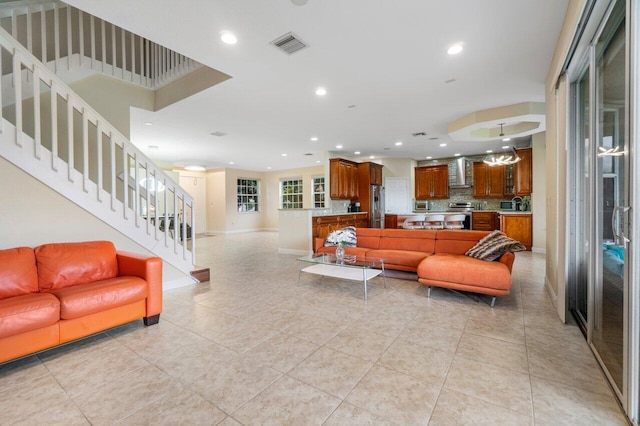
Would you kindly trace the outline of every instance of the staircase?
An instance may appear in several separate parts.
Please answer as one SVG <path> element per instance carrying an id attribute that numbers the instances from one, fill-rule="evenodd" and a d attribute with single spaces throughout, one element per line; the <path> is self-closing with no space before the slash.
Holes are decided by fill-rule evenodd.
<path id="1" fill-rule="evenodd" d="M 56 2 L 15 2 L 10 14 L 0 11 L 0 68 L 2 77 L 0 88 L 0 156 L 12 163 L 186 274 L 194 268 L 195 246 L 191 233 L 195 218 L 193 199 L 85 101 L 72 91 L 58 74 L 69 75 L 83 69 L 101 73 L 144 87 L 156 89 L 201 66 L 190 59 L 69 6 Z M 11 23 L 11 33 L 4 29 L 7 22 Z"/>

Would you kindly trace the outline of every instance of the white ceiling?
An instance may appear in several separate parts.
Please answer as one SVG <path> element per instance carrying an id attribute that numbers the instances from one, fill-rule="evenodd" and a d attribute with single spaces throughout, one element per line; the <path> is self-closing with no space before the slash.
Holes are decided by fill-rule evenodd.
<path id="1" fill-rule="evenodd" d="M 111 0 L 105 3 L 91 0 L 67 0 L 71 4 L 232 76 L 229 80 L 155 113 L 133 109 L 131 115 L 131 140 L 154 159 L 171 161 L 176 165 L 197 164 L 253 170 L 286 169 L 314 165 L 340 143 L 346 156 L 361 150 L 363 160 L 369 156 L 423 159 L 429 155 L 435 158 L 476 154 L 498 147 L 502 143 L 453 141 L 446 133 L 448 123 L 474 111 L 528 101 L 543 102 L 545 78 L 569 0 L 309 0 L 305 6 L 296 6 L 289 0 Z M 271 46 L 269 42 L 291 30 L 311 46 L 289 56 Z M 220 31 L 234 31 L 239 42 L 232 46 L 220 42 Z M 446 55 L 446 49 L 455 42 L 463 42 L 465 50 L 457 56 Z M 325 86 L 329 94 L 322 98 L 313 93 L 318 86 Z M 229 134 L 223 137 L 210 136 L 215 130 Z M 414 132 L 427 132 L 427 137 L 412 137 Z M 160 147 L 151 153 L 149 144 Z"/>

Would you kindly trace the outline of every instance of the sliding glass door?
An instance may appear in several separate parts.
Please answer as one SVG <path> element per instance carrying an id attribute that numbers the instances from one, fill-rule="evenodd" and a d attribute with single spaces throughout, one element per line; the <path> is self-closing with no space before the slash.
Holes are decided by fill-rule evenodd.
<path id="1" fill-rule="evenodd" d="M 572 103 L 571 142 L 569 152 L 571 168 L 570 177 L 571 193 L 570 220 L 570 281 L 569 307 L 585 333 L 588 341 L 621 401 L 626 405 L 629 356 L 627 349 L 628 339 L 627 312 L 630 265 L 628 261 L 630 208 L 629 190 L 630 176 L 628 105 L 628 73 L 626 0 L 619 0 L 614 2 L 582 61 L 581 71 L 576 73 L 571 87 Z"/>
<path id="2" fill-rule="evenodd" d="M 626 111 L 626 39 L 624 13 L 626 6 L 624 1 L 619 1 L 595 45 L 596 73 L 595 89 L 596 99 L 595 112 L 597 117 L 596 134 L 596 201 L 597 213 L 596 230 L 598 249 L 593 251 L 597 257 L 593 301 L 594 305 L 591 341 L 617 390 L 622 394 L 624 390 L 623 380 L 625 356 L 624 343 L 625 285 L 628 232 L 626 225 L 629 211 L 628 188 L 628 159 Z"/>

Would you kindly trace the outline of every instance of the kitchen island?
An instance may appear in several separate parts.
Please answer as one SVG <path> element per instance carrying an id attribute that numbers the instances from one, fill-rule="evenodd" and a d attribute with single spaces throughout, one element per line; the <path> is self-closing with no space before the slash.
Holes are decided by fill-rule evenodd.
<path id="1" fill-rule="evenodd" d="M 279 253 L 300 255 L 304 256 L 313 253 L 313 243 L 316 238 L 325 238 L 329 232 L 349 226 L 362 227 L 368 227 L 368 212 L 340 213 L 332 212 L 327 209 L 279 209 Z"/>

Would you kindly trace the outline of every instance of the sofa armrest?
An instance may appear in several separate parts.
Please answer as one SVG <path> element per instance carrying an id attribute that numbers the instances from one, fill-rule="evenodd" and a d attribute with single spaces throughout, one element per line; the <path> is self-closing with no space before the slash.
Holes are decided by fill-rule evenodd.
<path id="1" fill-rule="evenodd" d="M 144 279 L 148 284 L 149 292 L 146 303 L 147 317 L 160 314 L 162 310 L 162 258 L 134 253 L 118 251 L 116 254 L 118 266 L 119 276 L 135 276 Z"/>
<path id="2" fill-rule="evenodd" d="M 314 253 L 317 253 L 319 249 L 323 247 L 324 245 L 325 239 L 323 238 L 315 238 L 314 245 Z"/>
<path id="3" fill-rule="evenodd" d="M 498 260 L 500 262 L 504 264 L 508 267 L 510 274 L 512 270 L 513 263 L 515 259 L 515 254 L 512 252 L 507 252 L 501 256 Z"/>

